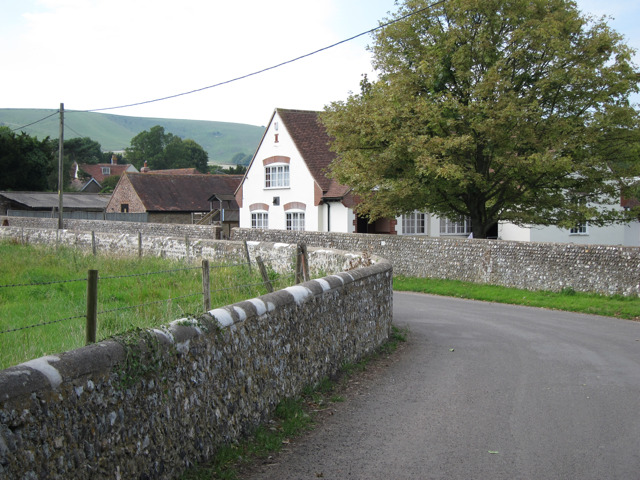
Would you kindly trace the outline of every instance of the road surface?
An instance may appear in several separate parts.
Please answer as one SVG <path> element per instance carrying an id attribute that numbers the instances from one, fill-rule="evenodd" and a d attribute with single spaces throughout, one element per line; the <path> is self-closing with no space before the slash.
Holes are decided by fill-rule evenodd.
<path id="1" fill-rule="evenodd" d="M 409 342 L 366 386 L 337 406 L 335 414 L 322 422 L 314 431 L 295 441 L 282 453 L 260 467 L 245 479 L 368 479 L 476 479 L 480 480 L 521 479 L 640 480 L 640 323 L 610 318 L 407 293 L 394 293 L 394 323 L 410 327 Z"/>

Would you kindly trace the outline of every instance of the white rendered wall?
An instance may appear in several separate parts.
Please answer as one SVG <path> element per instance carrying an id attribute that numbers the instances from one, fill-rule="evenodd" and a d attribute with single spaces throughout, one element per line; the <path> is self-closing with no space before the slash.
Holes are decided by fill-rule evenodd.
<path id="1" fill-rule="evenodd" d="M 517 241 L 531 241 L 531 227 L 521 227 L 510 223 L 506 223 L 500 222 L 498 228 L 498 238 L 502 240 Z"/>
<path id="2" fill-rule="evenodd" d="M 353 223 L 355 216 L 350 208 L 345 207 L 341 202 L 331 202 L 330 213 L 331 217 L 330 222 L 330 226 L 331 232 L 349 233 L 353 233 L 355 230 Z M 322 231 L 328 231 L 325 224 L 325 229 Z"/>
<path id="3" fill-rule="evenodd" d="M 631 224 L 621 225 L 612 225 L 604 227 L 587 226 L 587 234 L 571 234 L 568 229 L 563 229 L 553 226 L 546 226 L 520 227 L 507 223 L 501 223 L 499 227 L 499 238 L 504 240 L 582 244 L 607 245 L 640 246 L 640 223 L 636 222 Z"/>
<path id="4" fill-rule="evenodd" d="M 251 228 L 251 216 L 250 205 L 257 203 L 264 203 L 269 205 L 268 215 L 269 229 L 286 229 L 286 218 L 284 205 L 291 202 L 300 202 L 306 204 L 305 217 L 305 230 L 316 231 L 321 222 L 318 211 L 318 207 L 314 206 L 314 180 L 279 116 L 276 112 L 269 126 L 243 182 L 242 193 L 242 206 L 240 210 L 240 228 Z M 289 168 L 290 186 L 286 188 L 265 188 L 265 169 L 262 161 L 273 156 L 284 156 L 290 158 Z M 279 206 L 273 205 L 273 197 L 279 197 Z M 279 139 L 276 143 L 276 133 Z"/>

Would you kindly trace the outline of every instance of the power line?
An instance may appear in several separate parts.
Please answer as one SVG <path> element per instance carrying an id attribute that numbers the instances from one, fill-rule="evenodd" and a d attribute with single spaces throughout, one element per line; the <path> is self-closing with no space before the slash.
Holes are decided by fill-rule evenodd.
<path id="1" fill-rule="evenodd" d="M 133 103 L 116 106 L 92 109 L 81 112 L 96 112 L 126 108 L 136 106 L 158 102 L 196 93 L 228 84 L 254 76 L 284 66 L 325 51 L 363 36 L 384 28 L 430 9 L 437 5 L 445 3 L 445 0 L 439 0 L 423 8 L 410 13 L 384 24 L 325 47 L 266 68 L 228 80 L 204 87 L 176 94 L 149 100 Z"/>
<path id="2" fill-rule="evenodd" d="M 41 122 L 51 117 L 59 114 L 61 110 L 56 110 L 51 114 L 45 117 L 33 122 L 11 130 L 11 132 L 14 132 L 36 124 Z"/>
<path id="3" fill-rule="evenodd" d="M 83 135 L 78 132 L 71 127 L 66 120 L 64 123 L 66 129 L 70 130 L 74 133 L 79 137 L 83 138 Z"/>

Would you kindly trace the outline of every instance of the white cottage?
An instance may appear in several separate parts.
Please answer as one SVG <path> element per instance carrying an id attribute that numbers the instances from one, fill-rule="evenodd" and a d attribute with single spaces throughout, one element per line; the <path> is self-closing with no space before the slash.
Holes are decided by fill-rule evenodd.
<path id="1" fill-rule="evenodd" d="M 244 177 L 236 192 L 236 200 L 240 207 L 240 228 L 282 229 L 333 232 L 441 236 L 466 238 L 471 231 L 469 220 L 453 221 L 417 211 L 394 219 L 380 219 L 370 224 L 366 218 L 357 217 L 352 208 L 357 204 L 357 198 L 347 186 L 341 185 L 326 175 L 330 164 L 336 156 L 329 148 L 330 138 L 318 118 L 319 112 L 281 109 L 276 109 Z"/>
<path id="2" fill-rule="evenodd" d="M 357 201 L 349 187 L 339 184 L 325 175 L 335 155 L 329 148 L 329 137 L 318 119 L 319 112 L 281 109 L 276 109 L 273 114 L 258 148 L 236 193 L 236 198 L 240 208 L 240 228 L 280 229 L 334 232 L 395 233 L 396 220 L 383 219 L 371 224 L 355 215 L 353 209 Z"/>

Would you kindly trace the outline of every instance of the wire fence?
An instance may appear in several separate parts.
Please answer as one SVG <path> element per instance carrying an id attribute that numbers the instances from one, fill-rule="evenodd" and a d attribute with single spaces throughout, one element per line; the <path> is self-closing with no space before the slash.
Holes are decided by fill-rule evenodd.
<path id="1" fill-rule="evenodd" d="M 158 304 L 170 302 L 187 298 L 200 297 L 204 296 L 204 292 L 187 294 L 154 301 L 97 311 L 98 314 L 103 314 L 132 309 Z M 196 267 L 192 267 L 151 272 L 122 275 L 99 277 L 100 281 L 140 277 L 196 270 L 201 271 L 203 267 L 200 266 Z M 18 327 L 0 330 L 0 334 L 4 334 L 37 327 L 49 325 L 75 319 L 86 318 L 86 314 L 82 314 Z M 13 284 L 0 285 L 0 289 L 7 288 L 47 286 L 78 282 L 87 282 L 88 278 L 56 281 Z M 209 293 L 215 293 L 232 291 L 240 289 L 251 290 L 257 287 L 261 287 L 265 285 L 264 280 L 258 282 L 230 285 L 232 286 L 211 289 Z M 248 263 L 238 263 L 240 264 L 220 265 L 214 265 L 209 268 L 226 269 L 231 268 L 246 267 Z M 295 273 L 279 277 L 286 284 L 292 284 L 295 277 Z"/>
<path id="2" fill-rule="evenodd" d="M 25 325 L 24 318 L 12 321 L 0 318 L 0 369 L 53 351 L 63 351 L 70 348 L 68 343 L 60 350 L 53 346 L 57 337 L 75 336 L 75 342 L 71 348 L 77 348 L 83 345 L 81 337 L 84 330 L 86 344 L 137 328 L 152 328 L 182 317 L 195 317 L 211 309 L 234 303 L 278 289 L 287 287 L 308 278 L 306 261 L 299 258 L 289 273 L 278 274 L 264 265 L 258 256 L 254 261 L 260 269 L 252 268 L 251 261 L 238 263 L 209 265 L 209 261 L 203 260 L 201 265 L 130 274 L 99 276 L 97 271 L 89 270 L 87 277 L 52 281 L 35 281 L 0 285 L 0 313 L 3 312 L 2 293 L 12 289 L 35 289 L 40 291 L 26 296 L 28 300 L 26 317 L 46 316 L 46 304 L 57 293 L 71 297 L 66 306 L 74 313 L 56 318 L 46 318 Z M 24 352 L 25 357 L 17 360 L 6 352 L 16 346 Z M 26 348 L 26 343 L 45 343 L 43 351 Z M 78 305 L 80 296 L 86 301 L 86 306 Z M 38 307 L 38 298 L 44 299 L 45 303 Z M 73 284 L 73 295 L 67 288 Z M 86 296 L 81 290 L 86 287 Z M 39 331 L 35 335 L 28 331 Z M 132 297 L 139 301 L 132 302 Z"/>

